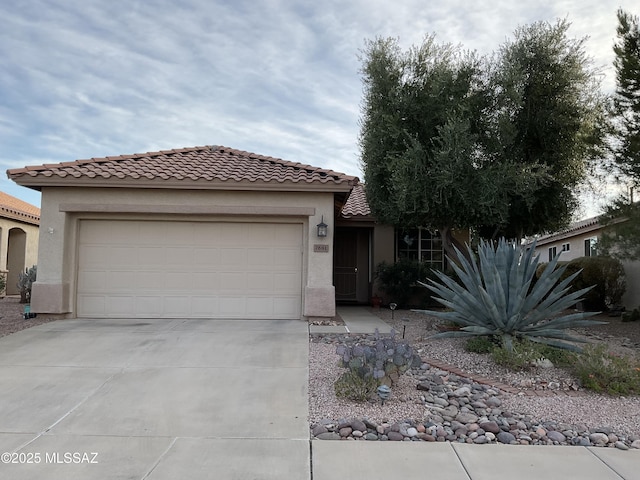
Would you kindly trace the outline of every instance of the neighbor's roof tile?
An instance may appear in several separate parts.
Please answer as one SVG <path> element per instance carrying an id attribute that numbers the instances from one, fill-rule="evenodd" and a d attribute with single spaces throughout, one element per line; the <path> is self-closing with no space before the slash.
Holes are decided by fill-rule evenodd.
<path id="1" fill-rule="evenodd" d="M 0 192 L 0 216 L 17 220 L 36 225 L 39 225 L 40 219 L 40 209 L 37 207 L 3 192 Z"/>
<path id="2" fill-rule="evenodd" d="M 48 184 L 55 176 L 61 179 L 70 176 L 77 178 L 93 178 L 146 179 L 207 181 L 224 182 L 252 182 L 314 184 L 354 185 L 358 183 L 357 177 L 307 165 L 220 146 L 203 146 L 138 154 L 86 159 L 77 161 L 26 167 L 7 171 L 8 176 L 19 184 L 23 183 L 29 186 L 38 186 L 37 179 L 45 177 Z"/>

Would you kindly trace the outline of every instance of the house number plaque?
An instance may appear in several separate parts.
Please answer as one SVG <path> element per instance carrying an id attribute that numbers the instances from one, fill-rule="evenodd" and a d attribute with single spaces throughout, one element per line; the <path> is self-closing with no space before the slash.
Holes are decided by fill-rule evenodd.
<path id="1" fill-rule="evenodd" d="M 314 244 L 314 252 L 319 252 L 328 253 L 329 251 L 329 245 L 327 244 Z"/>

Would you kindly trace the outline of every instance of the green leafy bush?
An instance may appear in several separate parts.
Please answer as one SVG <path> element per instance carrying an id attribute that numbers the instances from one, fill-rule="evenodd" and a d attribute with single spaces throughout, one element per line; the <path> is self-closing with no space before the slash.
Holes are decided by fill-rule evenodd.
<path id="1" fill-rule="evenodd" d="M 628 357 L 614 355 L 608 352 L 605 345 L 585 347 L 577 361 L 573 363 L 573 371 L 584 387 L 596 391 L 616 395 L 640 394 L 640 365 L 634 360 Z"/>
<path id="2" fill-rule="evenodd" d="M 632 311 L 628 311 L 623 313 L 621 319 L 622 322 L 630 322 L 639 321 L 640 319 L 640 309 L 636 308 L 635 307 Z"/>
<path id="3" fill-rule="evenodd" d="M 499 347 L 492 350 L 491 354 L 492 358 L 495 363 L 516 371 L 531 369 L 536 361 L 543 358 L 535 343 L 528 341 L 518 341 L 513 343 L 513 347 L 510 351 L 503 347 Z"/>
<path id="4" fill-rule="evenodd" d="M 610 257 L 598 256 L 582 257 L 566 262 L 559 262 L 559 265 L 565 266 L 565 271 L 562 280 L 573 274 L 578 273 L 572 283 L 575 290 L 592 287 L 584 296 L 583 303 L 586 309 L 603 311 L 620 305 L 626 289 L 626 279 L 624 269 L 620 260 Z M 538 267 L 537 274 L 538 278 L 546 267 L 546 263 Z"/>
<path id="5" fill-rule="evenodd" d="M 19 274 L 17 286 L 20 292 L 20 303 L 30 303 L 31 299 L 31 295 L 32 285 L 36 280 L 37 270 L 37 266 L 35 265 L 31 267 L 26 269 L 25 268 L 25 272 Z"/>
<path id="6" fill-rule="evenodd" d="M 380 263 L 376 269 L 376 278 L 378 279 L 381 290 L 387 294 L 393 302 L 397 303 L 400 307 L 407 307 L 411 299 L 416 293 L 420 293 L 422 290 L 419 286 L 418 281 L 425 281 L 433 275 L 425 265 L 415 260 L 403 258 L 392 264 L 385 262 Z"/>
<path id="7" fill-rule="evenodd" d="M 584 257 L 575 259 L 569 262 L 569 268 L 581 271 L 573 283 L 576 289 L 584 288 L 592 285 L 594 286 L 584 297 L 583 303 L 587 309 L 596 310 L 607 310 L 614 306 L 620 305 L 622 301 L 622 297 L 626 289 L 626 282 L 624 269 L 620 260 L 609 257 L 604 257 L 597 256 L 593 257 Z"/>
<path id="8" fill-rule="evenodd" d="M 479 336 L 475 337 L 469 338 L 465 344 L 465 349 L 469 352 L 481 354 L 485 354 L 490 353 L 497 347 L 496 343 L 486 336 Z"/>
<path id="9" fill-rule="evenodd" d="M 570 283 L 575 279 L 576 273 L 561 281 L 565 268 L 561 266 L 557 268 L 558 256 L 553 259 L 540 275 L 537 282 L 532 284 L 540 256 L 534 256 L 535 242 L 527 251 L 501 238 L 497 245 L 484 241 L 479 245 L 477 257 L 467 245 L 467 258 L 458 251 L 459 267 L 453 260 L 449 262 L 459 278 L 457 282 L 441 272 L 436 272 L 439 282 L 431 279 L 428 284 L 421 283 L 438 295 L 435 299 L 450 311 L 421 311 L 430 315 L 462 325 L 460 330 L 436 334 L 435 337 L 495 335 L 500 338 L 505 349 L 512 352 L 515 340 L 523 339 L 567 349 L 580 350 L 573 342 L 585 342 L 580 339 L 571 337 L 566 330 L 570 328 L 581 327 L 602 323 L 586 319 L 596 313 L 581 312 L 566 314 L 566 310 L 577 303 L 589 288 L 570 292 Z"/>

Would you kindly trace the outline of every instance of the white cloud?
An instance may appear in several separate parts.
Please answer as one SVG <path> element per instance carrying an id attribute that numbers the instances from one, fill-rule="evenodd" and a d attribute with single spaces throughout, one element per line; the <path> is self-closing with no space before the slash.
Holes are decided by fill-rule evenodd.
<path id="1" fill-rule="evenodd" d="M 9 168 L 24 165 L 206 144 L 220 144 L 360 175 L 357 145 L 361 95 L 358 54 L 365 40 L 380 36 L 399 37 L 403 48 L 421 42 L 426 34 L 436 33 L 439 41 L 459 44 L 484 54 L 495 50 L 521 24 L 566 17 L 573 23 L 571 33 L 577 37 L 591 35 L 586 47 L 597 63 L 606 67 L 606 87 L 612 89 L 611 50 L 616 24 L 615 12 L 619 5 L 633 12 L 634 1 L 567 0 L 527 2 L 496 0 L 425 2 L 421 0 L 366 0 L 311 2 L 304 0 L 186 0 L 179 2 L 164 0 L 29 0 L 0 4 L 3 26 L 0 39 L 0 167 Z M 10 193 L 18 188 L 3 179 L 0 187 Z"/>

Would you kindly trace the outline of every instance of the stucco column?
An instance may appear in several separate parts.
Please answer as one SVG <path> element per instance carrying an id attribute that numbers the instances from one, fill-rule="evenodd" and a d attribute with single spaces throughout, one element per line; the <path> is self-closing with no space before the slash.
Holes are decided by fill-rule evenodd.
<path id="1" fill-rule="evenodd" d="M 38 269 L 37 278 L 32 287 L 31 310 L 36 313 L 64 314 L 70 312 L 70 298 L 68 272 L 65 263 L 68 253 L 66 249 L 74 242 L 65 243 L 65 237 L 74 236 L 73 229 L 67 223 L 66 214 L 58 210 L 58 201 L 50 201 L 43 204 L 41 219 L 46 219 L 46 223 L 40 224 L 38 256 Z M 57 194 L 61 195 L 59 189 Z"/>
<path id="2" fill-rule="evenodd" d="M 309 225 L 308 236 L 309 240 L 307 285 L 305 289 L 304 315 L 309 318 L 331 318 L 335 316 L 335 288 L 333 284 L 333 237 L 335 229 L 333 210 L 333 198 L 327 201 L 328 196 L 324 195 L 322 202 L 316 210 L 316 215 L 309 217 Z M 327 237 L 318 237 L 318 226 L 322 221 L 327 225 Z"/>

